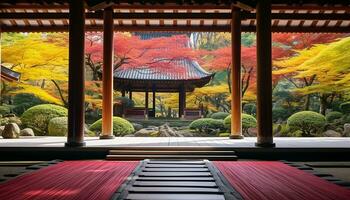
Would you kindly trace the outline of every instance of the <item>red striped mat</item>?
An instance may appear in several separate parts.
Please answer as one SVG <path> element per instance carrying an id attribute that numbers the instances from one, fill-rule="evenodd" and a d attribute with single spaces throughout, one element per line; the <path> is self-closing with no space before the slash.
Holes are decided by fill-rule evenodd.
<path id="1" fill-rule="evenodd" d="M 237 161 L 233 162 L 227 161 L 215 161 L 214 164 L 221 172 L 235 189 L 240 193 L 245 200 L 350 200 L 350 190 L 334 184 L 308 173 L 280 162 L 256 161 Z"/>
<path id="2" fill-rule="evenodd" d="M 0 200 L 47 200 L 51 199 L 60 200 L 106 200 L 110 199 L 119 186 L 123 183 L 139 163 L 135 161 L 126 162 L 106 161 L 65 161 L 18 177 L 8 181 L 0 185 Z"/>

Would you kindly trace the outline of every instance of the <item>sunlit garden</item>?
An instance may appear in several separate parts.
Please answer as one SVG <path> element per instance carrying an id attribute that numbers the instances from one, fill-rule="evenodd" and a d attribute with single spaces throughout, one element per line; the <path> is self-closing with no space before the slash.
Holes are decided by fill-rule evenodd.
<path id="1" fill-rule="evenodd" d="M 141 73 L 162 74 L 166 73 L 170 76 L 188 73 L 178 60 L 195 62 L 197 68 L 210 75 L 210 82 L 192 89 L 194 91 L 185 91 L 185 108 L 191 111 L 198 111 L 198 115 L 188 117 L 184 116 L 179 107 L 179 94 L 175 92 L 159 92 L 155 94 L 136 91 L 120 90 L 115 84 L 114 101 L 113 135 L 123 137 L 226 137 L 230 135 L 231 118 L 230 114 L 231 88 L 230 71 L 231 67 L 231 37 L 229 33 L 193 33 L 189 34 L 167 33 L 115 33 L 114 42 L 114 70 L 116 75 L 119 70 L 130 70 Z M 350 34 L 313 34 L 309 33 L 297 34 L 275 33 L 272 38 L 273 74 L 273 117 L 274 137 L 350 137 Z M 19 80 L 1 79 L 0 120 L 0 131 L 3 138 L 12 138 L 42 136 L 67 136 L 68 97 L 68 33 L 3 33 L 1 43 L 1 68 L 20 74 Z M 102 119 L 102 85 L 103 51 L 102 34 L 94 32 L 86 34 L 85 43 L 85 90 L 85 137 L 97 136 L 101 133 Z M 241 79 L 243 104 L 242 125 L 242 132 L 245 137 L 253 137 L 257 136 L 256 103 L 256 38 L 254 33 L 242 33 L 242 54 Z M 152 115 L 139 114 L 135 110 L 151 107 Z M 128 115 L 126 110 L 133 110 L 135 115 Z"/>

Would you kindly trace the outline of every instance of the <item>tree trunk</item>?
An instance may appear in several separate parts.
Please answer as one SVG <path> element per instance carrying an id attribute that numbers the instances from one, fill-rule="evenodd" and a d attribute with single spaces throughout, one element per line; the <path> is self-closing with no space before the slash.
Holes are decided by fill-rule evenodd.
<path id="1" fill-rule="evenodd" d="M 328 96 L 324 94 L 321 94 L 320 97 L 320 114 L 325 115 L 327 107 L 327 100 Z"/>
<path id="2" fill-rule="evenodd" d="M 304 110 L 309 110 L 310 109 L 310 105 L 311 95 L 309 94 L 305 96 Z"/>

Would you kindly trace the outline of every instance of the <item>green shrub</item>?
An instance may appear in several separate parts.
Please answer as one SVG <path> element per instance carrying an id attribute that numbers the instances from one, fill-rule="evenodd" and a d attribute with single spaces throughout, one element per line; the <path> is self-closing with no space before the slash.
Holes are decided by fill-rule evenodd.
<path id="1" fill-rule="evenodd" d="M 189 127 L 190 129 L 195 130 L 201 133 L 211 134 L 213 131 L 219 129 L 220 131 L 225 129 L 224 128 L 223 120 L 208 118 L 203 118 L 195 120 L 189 125 Z"/>
<path id="2" fill-rule="evenodd" d="M 340 103 L 340 108 L 342 112 L 346 114 L 350 114 L 350 102 L 345 102 L 341 104 Z"/>
<path id="3" fill-rule="evenodd" d="M 257 122 L 255 118 L 253 116 L 246 114 L 242 114 L 242 131 L 246 133 L 248 129 L 249 128 L 253 128 L 257 126 Z M 226 117 L 224 121 L 225 128 L 227 128 L 230 132 L 231 122 L 231 115 L 230 115 Z"/>
<path id="4" fill-rule="evenodd" d="M 16 94 L 13 98 L 13 105 L 15 105 L 13 109 L 13 112 L 17 114 L 18 116 L 22 115 L 25 111 L 26 110 L 31 107 L 42 104 L 46 104 L 47 103 L 38 98 L 34 95 L 32 94 L 22 93 L 20 94 Z"/>
<path id="5" fill-rule="evenodd" d="M 327 122 L 330 123 L 334 122 L 334 120 L 341 119 L 343 116 L 344 115 L 340 112 L 335 111 L 327 113 L 325 117 Z"/>
<path id="6" fill-rule="evenodd" d="M 318 113 L 311 111 L 303 111 L 296 113 L 289 117 L 287 121 L 287 123 L 289 127 L 291 132 L 300 131 L 301 131 L 301 136 L 312 136 L 316 135 L 322 131 L 326 123 L 326 120 L 324 116 Z"/>
<path id="7" fill-rule="evenodd" d="M 64 136 L 68 134 L 68 118 L 66 117 L 55 117 L 57 118 L 53 118 L 49 121 L 48 130 L 48 135 L 51 136 Z"/>
<path id="8" fill-rule="evenodd" d="M 133 125 L 128 121 L 122 118 L 118 117 L 113 117 L 113 134 L 116 136 L 122 136 L 134 133 L 135 130 L 134 129 Z M 101 133 L 102 125 L 102 119 L 99 119 L 90 126 L 90 130 L 99 133 Z"/>
<path id="9" fill-rule="evenodd" d="M 272 112 L 273 116 L 273 122 L 276 122 L 281 120 L 283 121 L 287 120 L 288 117 L 292 114 L 290 110 L 288 109 L 287 109 L 280 107 L 276 107 L 278 108 L 273 108 Z"/>
<path id="10" fill-rule="evenodd" d="M 15 116 L 14 117 L 10 116 L 12 117 L 4 117 L 0 118 L 0 126 L 4 126 L 6 124 L 11 123 L 15 123 L 20 126 L 22 125 L 22 123 L 19 117 Z"/>
<path id="11" fill-rule="evenodd" d="M 3 116 L 11 113 L 11 108 L 10 107 L 6 105 L 2 105 L 1 107 L 0 105 L 0 115 L 2 115 Z"/>
<path id="12" fill-rule="evenodd" d="M 125 108 L 130 108 L 134 107 L 135 103 L 134 101 L 126 97 L 117 97 L 115 101 L 116 102 L 117 102 Z"/>
<path id="13" fill-rule="evenodd" d="M 34 130 L 36 136 L 37 135 L 42 136 L 47 135 L 48 129 L 48 125 L 51 119 L 55 118 L 56 117 L 66 117 L 68 114 L 68 110 L 65 108 L 57 105 L 49 104 L 41 104 L 43 105 L 38 105 L 30 108 L 24 112 L 21 118 L 23 125 Z"/>
<path id="14" fill-rule="evenodd" d="M 216 112 L 218 113 L 213 113 L 210 117 L 210 118 L 215 119 L 222 119 L 222 120 L 226 118 L 226 117 L 231 114 L 224 112 Z"/>
<path id="15" fill-rule="evenodd" d="M 256 114 L 256 105 L 253 103 L 248 103 L 244 105 L 243 108 L 244 113 L 246 113 L 250 115 L 255 116 Z"/>

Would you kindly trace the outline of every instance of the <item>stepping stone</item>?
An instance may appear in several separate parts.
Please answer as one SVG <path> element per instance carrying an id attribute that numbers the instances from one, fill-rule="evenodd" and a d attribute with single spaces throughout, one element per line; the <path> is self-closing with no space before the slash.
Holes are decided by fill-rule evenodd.
<path id="1" fill-rule="evenodd" d="M 217 187 L 216 183 L 214 182 L 193 182 L 185 181 L 187 182 L 177 181 L 135 181 L 133 184 L 133 186 L 137 186 L 144 187 L 149 186 L 156 187 L 154 186 L 161 187 L 203 187 L 208 188 L 213 187 Z"/>
<path id="2" fill-rule="evenodd" d="M 140 192 L 159 193 L 197 193 L 197 192 L 202 194 L 207 193 L 218 193 L 221 191 L 217 188 L 207 188 L 189 187 L 132 187 L 127 190 L 130 192 Z"/>
<path id="3" fill-rule="evenodd" d="M 129 193 L 126 198 L 126 199 L 135 200 L 146 200 L 144 199 L 153 200 L 165 200 L 163 199 L 170 200 L 225 200 L 225 199 L 224 195 L 208 194 L 179 194 L 175 193 L 163 194 L 158 194 L 140 193 Z"/>

